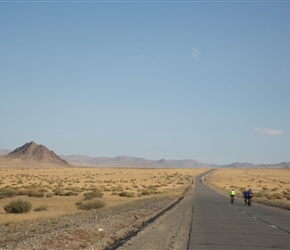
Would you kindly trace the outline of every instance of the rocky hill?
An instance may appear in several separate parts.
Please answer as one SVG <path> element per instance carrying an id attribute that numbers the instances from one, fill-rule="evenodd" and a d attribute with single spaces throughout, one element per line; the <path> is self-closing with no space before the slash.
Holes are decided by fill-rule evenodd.
<path id="1" fill-rule="evenodd" d="M 65 165 L 69 166 L 69 165 L 66 161 L 62 159 L 56 154 L 52 151 L 51 151 L 47 148 L 45 146 L 36 144 L 36 143 L 32 141 L 29 143 L 27 143 L 22 146 L 17 148 L 13 151 L 2 157 L 8 160 L 18 160 L 26 162 L 49 163 L 47 164 L 61 165 L 65 166 Z"/>

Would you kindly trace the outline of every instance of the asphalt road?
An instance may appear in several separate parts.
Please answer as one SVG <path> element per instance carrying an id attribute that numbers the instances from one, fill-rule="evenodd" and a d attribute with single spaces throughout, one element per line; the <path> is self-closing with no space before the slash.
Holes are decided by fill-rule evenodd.
<path id="1" fill-rule="evenodd" d="M 243 200 L 237 198 L 232 206 L 230 202 L 230 197 L 226 197 L 216 192 L 202 182 L 198 178 L 195 182 L 195 193 L 191 232 L 188 246 L 188 250 L 198 249 L 197 250 L 207 249 L 222 250 L 229 249 L 233 250 L 240 249 L 260 250 L 273 249 L 290 249 L 290 211 L 282 211 L 256 204 L 253 197 L 253 202 L 251 207 L 245 206 Z"/>

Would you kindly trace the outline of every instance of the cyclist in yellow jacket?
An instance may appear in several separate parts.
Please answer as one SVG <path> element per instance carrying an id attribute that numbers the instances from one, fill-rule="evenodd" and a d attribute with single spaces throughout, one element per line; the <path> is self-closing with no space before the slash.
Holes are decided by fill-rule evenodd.
<path id="1" fill-rule="evenodd" d="M 234 198 L 236 194 L 233 188 L 231 189 L 233 190 L 231 190 L 229 195 L 231 196 L 231 202 L 233 205 L 234 199 Z"/>

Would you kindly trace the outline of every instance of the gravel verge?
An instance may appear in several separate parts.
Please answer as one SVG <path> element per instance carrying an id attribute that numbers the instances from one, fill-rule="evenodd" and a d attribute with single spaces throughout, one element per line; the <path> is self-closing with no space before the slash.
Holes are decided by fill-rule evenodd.
<path id="1" fill-rule="evenodd" d="M 185 194 L 183 199 L 171 209 L 165 212 L 162 216 L 158 217 L 156 221 L 147 227 L 136 236 L 131 239 L 125 243 L 122 247 L 118 248 L 118 250 L 161 250 L 174 250 L 187 249 L 189 240 L 192 219 L 193 205 L 194 196 L 193 191 L 193 187 L 191 187 Z"/>

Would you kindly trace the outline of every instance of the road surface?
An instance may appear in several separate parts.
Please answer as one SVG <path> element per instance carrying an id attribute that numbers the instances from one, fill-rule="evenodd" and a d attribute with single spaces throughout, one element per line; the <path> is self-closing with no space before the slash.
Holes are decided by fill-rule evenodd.
<path id="1" fill-rule="evenodd" d="M 242 200 L 236 199 L 233 205 L 230 202 L 230 197 L 226 197 L 216 192 L 198 179 L 195 181 L 194 204 L 192 216 L 192 223 L 188 246 L 188 250 L 193 250 L 212 249 L 216 250 L 235 249 L 251 250 L 282 249 L 290 249 L 290 211 L 282 211 L 255 204 L 254 198 L 251 207 L 245 206 Z"/>

